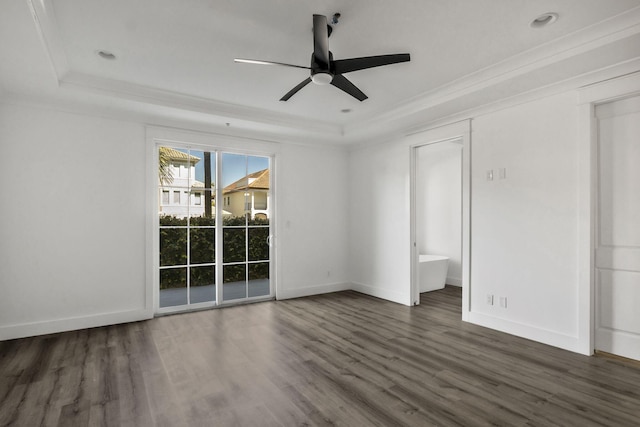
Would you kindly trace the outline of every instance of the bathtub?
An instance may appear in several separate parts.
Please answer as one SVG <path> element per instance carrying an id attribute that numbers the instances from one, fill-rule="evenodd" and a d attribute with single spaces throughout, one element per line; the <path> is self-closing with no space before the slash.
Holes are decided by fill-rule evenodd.
<path id="1" fill-rule="evenodd" d="M 418 274 L 419 292 L 421 293 L 444 288 L 448 270 L 448 265 L 449 257 L 444 256 L 420 254 L 419 258 Z"/>

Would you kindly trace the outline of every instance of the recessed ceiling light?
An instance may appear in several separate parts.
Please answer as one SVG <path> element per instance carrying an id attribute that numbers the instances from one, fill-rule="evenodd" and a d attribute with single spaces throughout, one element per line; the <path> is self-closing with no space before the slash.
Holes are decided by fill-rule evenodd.
<path id="1" fill-rule="evenodd" d="M 553 23 L 558 19 L 558 13 L 548 12 L 550 13 L 545 13 L 539 16 L 530 22 L 530 27 L 535 28 L 541 28 L 549 25 Z"/>
<path id="2" fill-rule="evenodd" d="M 104 59 L 111 60 L 115 60 L 116 58 L 116 56 L 112 53 L 108 51 L 104 50 L 99 50 L 98 52 L 97 50 L 97 55 Z"/>

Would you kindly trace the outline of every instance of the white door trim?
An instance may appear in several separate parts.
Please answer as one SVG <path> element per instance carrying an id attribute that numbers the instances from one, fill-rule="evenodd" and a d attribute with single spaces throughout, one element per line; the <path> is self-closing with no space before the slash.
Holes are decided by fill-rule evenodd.
<path id="1" fill-rule="evenodd" d="M 597 218 L 596 214 L 598 161 L 597 148 L 598 131 L 595 110 L 596 105 L 640 94 L 640 71 L 618 78 L 587 86 L 578 91 L 579 122 L 578 135 L 579 148 L 578 153 L 578 213 L 578 346 L 577 351 L 587 355 L 593 354 L 595 345 L 595 253 Z"/>

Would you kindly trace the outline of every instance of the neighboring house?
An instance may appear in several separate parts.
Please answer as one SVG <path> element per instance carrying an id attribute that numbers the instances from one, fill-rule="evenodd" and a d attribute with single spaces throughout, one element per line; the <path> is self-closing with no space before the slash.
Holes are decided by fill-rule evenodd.
<path id="1" fill-rule="evenodd" d="M 242 216 L 248 213 L 252 219 L 265 219 L 269 218 L 269 213 L 270 201 L 269 190 L 270 176 L 269 169 L 265 169 L 260 171 L 252 173 L 242 178 L 227 186 L 223 190 L 223 208 L 233 216 Z"/>
<path id="2" fill-rule="evenodd" d="M 163 215 L 172 215 L 181 218 L 189 216 L 202 216 L 205 210 L 204 183 L 200 182 L 195 179 L 195 166 L 201 159 L 197 157 L 168 147 L 160 147 L 160 157 L 166 161 L 167 166 L 165 176 L 160 177 L 159 197 L 160 211 Z"/>

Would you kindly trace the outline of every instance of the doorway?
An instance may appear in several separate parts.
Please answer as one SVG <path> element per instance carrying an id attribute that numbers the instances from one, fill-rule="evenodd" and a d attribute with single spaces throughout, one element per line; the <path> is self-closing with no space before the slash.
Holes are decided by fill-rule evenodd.
<path id="1" fill-rule="evenodd" d="M 443 288 L 445 284 L 457 286 L 462 286 L 462 140 L 458 138 L 416 147 L 416 240 L 419 257 L 418 262 L 418 285 L 420 293 Z"/>
<path id="2" fill-rule="evenodd" d="M 640 171 L 640 95 L 598 105 L 594 108 L 597 124 L 597 145 L 595 263 L 595 349 L 633 359 L 640 360 L 640 269 Z"/>
<path id="3" fill-rule="evenodd" d="M 272 237 L 271 226 L 273 222 L 272 157 L 228 152 L 164 142 L 157 145 L 157 187 L 158 195 L 157 212 L 158 220 L 157 233 L 157 313 L 163 313 L 190 310 L 271 298 L 275 295 L 272 283 Z"/>
<path id="4" fill-rule="evenodd" d="M 411 155 L 410 192 L 411 293 L 413 305 L 418 305 L 420 301 L 420 285 L 419 281 L 420 255 L 433 251 L 441 251 L 450 252 L 455 259 L 454 266 L 447 275 L 449 283 L 462 287 L 462 320 L 468 320 L 470 312 L 470 242 L 471 219 L 470 190 L 470 159 L 471 149 L 470 132 L 471 120 L 465 120 L 460 122 L 413 134 L 408 137 Z M 448 162 L 454 165 L 454 174 L 459 174 L 456 183 L 456 194 L 453 198 L 441 192 L 436 194 L 431 202 L 422 195 L 424 189 L 422 183 L 425 178 L 420 176 L 429 168 L 428 164 L 431 159 L 437 162 L 438 157 L 448 158 Z M 438 197 L 449 201 L 449 209 L 457 210 L 456 218 L 448 218 L 446 227 L 455 230 L 454 232 L 437 234 L 438 225 L 431 227 L 421 222 L 420 216 L 424 216 L 425 209 L 430 210 Z M 437 188 L 437 179 L 448 180 L 446 173 L 441 171 L 433 184 Z M 439 214 L 437 206 L 435 208 L 436 216 L 447 215 L 441 210 Z M 427 162 L 420 162 L 423 152 Z M 439 244 L 438 240 L 451 243 Z M 438 245 L 434 248 L 431 243 Z M 452 238 L 457 242 L 451 242 Z"/>

